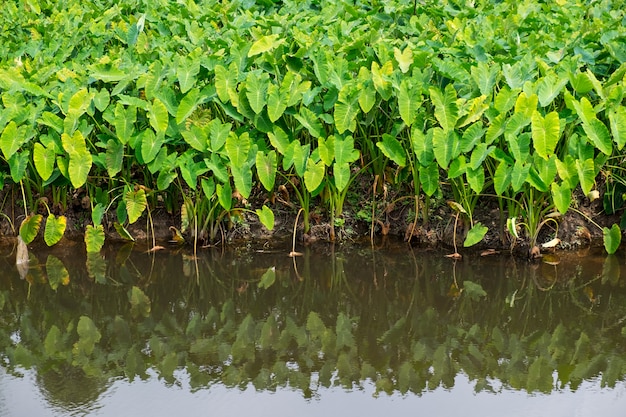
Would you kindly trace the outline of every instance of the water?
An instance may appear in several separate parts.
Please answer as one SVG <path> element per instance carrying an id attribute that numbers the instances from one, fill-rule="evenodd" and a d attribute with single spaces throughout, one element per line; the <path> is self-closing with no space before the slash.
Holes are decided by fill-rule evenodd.
<path id="1" fill-rule="evenodd" d="M 288 416 L 410 414 L 430 415 L 537 416 L 621 416 L 626 402 L 626 298 L 621 268 L 625 254 L 606 257 L 596 250 L 549 255 L 533 264 L 504 254 L 486 257 L 471 255 L 458 262 L 445 258 L 443 252 L 407 248 L 404 244 L 387 243 L 376 248 L 316 246 L 295 259 L 287 256 L 289 249 L 206 249 L 197 255 L 175 247 L 149 254 L 140 245 L 109 247 L 101 254 L 87 257 L 78 246 L 32 249 L 28 276 L 20 278 L 10 246 L 4 248 L 0 266 L 5 273 L 0 279 L 0 416 L 220 415 Z"/>

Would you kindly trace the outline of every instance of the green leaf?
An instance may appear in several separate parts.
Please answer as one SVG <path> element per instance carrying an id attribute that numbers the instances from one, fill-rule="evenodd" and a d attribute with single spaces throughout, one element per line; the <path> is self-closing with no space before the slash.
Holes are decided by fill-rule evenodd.
<path id="1" fill-rule="evenodd" d="M 561 184 L 557 184 L 555 181 L 551 185 L 551 191 L 552 197 L 554 204 L 557 209 L 561 214 L 565 214 L 568 210 L 571 204 L 572 195 L 572 191 L 565 183 Z"/>
<path id="2" fill-rule="evenodd" d="M 0 137 L 0 147 L 6 159 L 11 158 L 21 145 L 21 142 L 18 136 L 18 131 L 16 123 L 12 119 L 4 129 L 2 134 Z"/>
<path id="3" fill-rule="evenodd" d="M 284 155 L 286 151 L 290 144 L 290 140 L 289 137 L 279 126 L 275 125 L 272 132 L 269 132 L 268 135 L 271 145 L 277 150 L 279 154 Z"/>
<path id="4" fill-rule="evenodd" d="M 86 183 L 93 161 L 92 156 L 87 150 L 83 150 L 72 154 L 71 153 L 69 162 L 68 171 L 71 183 L 74 188 L 82 187 Z"/>
<path id="5" fill-rule="evenodd" d="M 531 119 L 533 115 L 536 111 L 538 102 L 538 97 L 535 93 L 528 97 L 525 92 L 521 92 L 516 100 L 514 112 L 523 114 L 527 119 Z"/>
<path id="6" fill-rule="evenodd" d="M 273 285 L 275 283 L 276 279 L 276 272 L 275 267 L 269 267 L 262 276 L 260 281 L 258 284 L 258 288 L 267 289 Z"/>
<path id="7" fill-rule="evenodd" d="M 431 131 L 433 132 L 432 139 L 434 155 L 440 167 L 447 170 L 449 164 L 452 159 L 453 149 L 453 143 L 454 138 L 452 134 L 446 133 L 442 128 L 435 128 Z"/>
<path id="8" fill-rule="evenodd" d="M 85 87 L 74 93 L 70 99 L 68 107 L 68 113 L 72 113 L 73 117 L 77 118 L 86 112 L 90 106 L 92 100 L 95 95 L 94 93 L 89 93 Z"/>
<path id="9" fill-rule="evenodd" d="M 196 59 L 190 58 L 181 59 L 176 69 L 176 73 L 178 80 L 180 88 L 181 93 L 184 94 L 188 92 L 195 85 L 197 76 L 200 70 L 200 61 Z"/>
<path id="10" fill-rule="evenodd" d="M 497 80 L 500 70 L 499 64 L 479 62 L 471 66 L 470 72 L 472 78 L 482 95 L 488 96 L 492 94 L 492 90 Z"/>
<path id="11" fill-rule="evenodd" d="M 422 96 L 417 93 L 414 88 L 411 88 L 410 82 L 406 79 L 401 82 L 398 97 L 398 107 L 401 118 L 407 126 L 411 126 L 416 119 L 418 110 L 422 102 Z"/>
<path id="12" fill-rule="evenodd" d="M 43 219 L 43 215 L 37 214 L 35 215 L 28 215 L 22 222 L 19 230 L 19 234 L 25 244 L 30 244 L 34 240 L 38 233 Z"/>
<path id="13" fill-rule="evenodd" d="M 436 192 L 439 186 L 439 171 L 437 163 L 432 163 L 428 166 L 420 165 L 419 168 L 419 177 L 422 189 L 426 195 L 431 196 Z"/>
<path id="14" fill-rule="evenodd" d="M 216 193 L 218 197 L 218 201 L 224 210 L 229 211 L 232 205 L 232 189 L 230 183 L 226 182 L 224 185 L 220 184 L 216 184 Z"/>
<path id="15" fill-rule="evenodd" d="M 96 226 L 88 225 L 86 226 L 84 239 L 86 244 L 86 249 L 88 253 L 92 253 L 99 252 L 104 244 L 105 239 L 105 235 L 103 226 L 101 224 Z"/>
<path id="16" fill-rule="evenodd" d="M 477 145 L 472 152 L 470 160 L 470 168 L 475 170 L 479 168 L 482 164 L 485 159 L 495 150 L 496 146 L 488 146 L 484 142 Z"/>
<path id="17" fill-rule="evenodd" d="M 144 211 L 147 207 L 147 200 L 145 192 L 143 188 L 140 188 L 136 190 L 130 190 L 125 193 L 123 197 L 124 202 L 126 206 L 126 210 L 128 215 L 128 220 L 130 224 L 132 224 L 139 219 Z"/>
<path id="18" fill-rule="evenodd" d="M 433 150 L 433 131 L 431 128 L 425 136 L 422 130 L 414 125 L 411 130 L 411 143 L 413 151 L 419 163 L 423 166 L 430 166 L 433 162 L 435 158 Z"/>
<path id="19" fill-rule="evenodd" d="M 494 189 L 497 195 L 502 195 L 507 189 L 511 183 L 511 177 L 512 169 L 507 163 L 503 161 L 498 166 L 495 172 L 493 180 L 494 184 Z"/>
<path id="20" fill-rule="evenodd" d="M 348 185 L 350 181 L 350 165 L 347 163 L 340 163 L 336 162 L 333 166 L 333 176 L 336 188 L 338 192 L 342 192 Z"/>
<path id="21" fill-rule="evenodd" d="M 626 142 L 626 107 L 622 106 L 618 106 L 615 110 L 609 112 L 609 118 L 611 130 L 613 136 L 613 140 L 617 146 L 618 150 L 622 150 Z"/>
<path id="22" fill-rule="evenodd" d="M 151 308 L 151 301 L 147 295 L 137 286 L 133 286 L 128 292 L 128 298 L 131 305 L 131 313 L 133 317 L 142 317 L 146 318 L 150 316 Z"/>
<path id="23" fill-rule="evenodd" d="M 611 230 L 604 226 L 602 230 L 603 234 L 604 247 L 608 254 L 614 254 L 620 246 L 621 240 L 621 232 L 620 227 L 616 224 L 612 224 Z"/>
<path id="24" fill-rule="evenodd" d="M 114 115 L 114 125 L 116 132 L 118 138 L 122 144 L 127 144 L 134 132 L 134 124 L 136 121 L 137 108 L 134 106 L 130 106 L 126 109 L 119 101 L 116 105 Z"/>
<path id="25" fill-rule="evenodd" d="M 169 115 L 166 107 L 160 99 L 155 98 L 153 102 L 148 107 L 148 112 L 149 116 L 150 124 L 157 133 L 164 134 L 167 129 L 169 120 Z"/>
<path id="26" fill-rule="evenodd" d="M 309 157 L 304 177 L 306 189 L 311 193 L 317 189 L 321 183 L 324 177 L 325 173 L 325 165 L 321 160 L 316 163 Z"/>
<path id="27" fill-rule="evenodd" d="M 472 191 L 473 191 L 477 194 L 481 193 L 484 186 L 485 180 L 484 167 L 479 165 L 479 168 L 475 169 L 468 168 L 466 171 L 466 177 Z"/>
<path id="28" fill-rule="evenodd" d="M 235 166 L 231 167 L 231 171 L 235 188 L 245 199 L 249 198 L 252 188 L 252 172 L 251 167 L 246 162 L 243 166 L 239 167 Z"/>
<path id="29" fill-rule="evenodd" d="M 578 71 L 575 73 L 571 72 L 568 74 L 570 83 L 574 89 L 578 94 L 582 95 L 586 94 L 592 90 L 593 90 L 593 84 L 587 74 Z"/>
<path id="30" fill-rule="evenodd" d="M 63 236 L 66 229 L 67 222 L 67 218 L 64 216 L 55 217 L 52 213 L 47 217 L 44 232 L 44 240 L 48 246 L 52 246 L 59 242 Z"/>
<path id="31" fill-rule="evenodd" d="M 277 171 L 277 159 L 276 152 L 273 150 L 266 154 L 262 151 L 258 151 L 256 157 L 256 167 L 258 176 L 260 181 L 267 191 L 272 191 L 274 187 L 275 179 Z"/>
<path id="32" fill-rule="evenodd" d="M 538 111 L 535 111 L 532 116 L 531 120 L 532 124 L 532 135 L 533 145 L 538 155 L 547 160 L 549 156 L 554 153 L 559 138 L 560 128 L 560 123 L 558 113 L 554 112 L 555 111 L 548 113 L 544 119 Z"/>
<path id="33" fill-rule="evenodd" d="M 260 221 L 267 230 L 273 230 L 275 220 L 273 211 L 264 205 L 261 209 L 256 209 L 255 211 Z"/>
<path id="34" fill-rule="evenodd" d="M 580 185 L 584 195 L 588 195 L 595 183 L 595 165 L 593 159 L 587 159 L 583 161 L 577 159 L 575 162 L 576 169 L 578 174 Z"/>
<path id="35" fill-rule="evenodd" d="M 354 132 L 356 128 L 356 116 L 358 115 L 359 109 L 356 102 L 354 101 L 349 103 L 337 102 L 334 108 L 334 116 L 335 126 L 339 135 L 347 131 Z"/>
<path id="36" fill-rule="evenodd" d="M 125 240 L 130 241 L 135 241 L 134 237 L 132 236 L 124 226 L 117 222 L 114 222 L 114 227 L 120 237 Z"/>
<path id="37" fill-rule="evenodd" d="M 317 150 L 319 154 L 320 158 L 326 166 L 331 166 L 335 157 L 335 138 L 333 134 L 326 139 L 322 138 L 318 138 L 318 145 Z"/>
<path id="38" fill-rule="evenodd" d="M 530 165 L 525 163 L 521 161 L 516 161 L 511 172 L 511 186 L 512 190 L 516 193 L 520 190 L 528 178 L 530 170 Z"/>
<path id="39" fill-rule="evenodd" d="M 90 355 L 92 354 L 96 344 L 100 341 L 101 335 L 92 319 L 86 316 L 81 316 L 76 327 L 79 338 L 77 342 L 74 344 L 73 353 L 78 354 Z"/>
<path id="40" fill-rule="evenodd" d="M 280 89 L 276 84 L 270 83 L 267 89 L 267 111 L 269 119 L 273 123 L 277 121 L 282 115 L 287 108 L 287 102 L 285 97 L 281 94 Z"/>
<path id="41" fill-rule="evenodd" d="M 323 127 L 317 115 L 306 107 L 301 107 L 299 114 L 295 114 L 294 116 L 308 131 L 314 138 L 318 138 L 322 136 Z"/>
<path id="42" fill-rule="evenodd" d="M 555 74 L 550 74 L 540 79 L 537 85 L 537 90 L 538 100 L 541 107 L 545 107 L 551 104 L 556 97 L 560 94 L 564 86 L 567 84 L 568 80 L 567 78 L 560 78 Z"/>
<path id="43" fill-rule="evenodd" d="M 463 283 L 463 293 L 471 299 L 477 302 L 480 298 L 488 296 L 481 285 L 472 281 L 466 280 Z"/>
<path id="44" fill-rule="evenodd" d="M 45 181 L 49 179 L 53 172 L 55 163 L 56 155 L 54 149 L 45 147 L 40 143 L 35 143 L 33 150 L 33 159 L 35 167 L 41 179 Z"/>
<path id="45" fill-rule="evenodd" d="M 410 67 L 413 62 L 413 50 L 408 46 L 403 50 L 405 51 L 401 51 L 396 47 L 394 47 L 394 57 L 398 63 L 400 69 L 403 74 L 405 74 L 409 71 Z"/>
<path id="46" fill-rule="evenodd" d="M 480 242 L 484 237 L 488 231 L 487 227 L 478 222 L 469 230 L 466 237 L 464 241 L 464 247 L 469 247 L 474 245 Z"/>
<path id="47" fill-rule="evenodd" d="M 142 132 L 140 141 L 141 147 L 141 156 L 145 164 L 148 164 L 155 159 L 165 143 L 165 139 L 163 134 L 159 133 L 155 134 L 151 129 L 147 129 Z"/>
<path id="48" fill-rule="evenodd" d="M 199 103 L 200 92 L 198 88 L 194 88 L 189 91 L 181 100 L 176 112 L 176 123 L 179 124 L 183 123 L 189 116 L 191 116 L 196 109 Z"/>
<path id="49" fill-rule="evenodd" d="M 247 55 L 249 57 L 257 55 L 270 51 L 285 42 L 285 39 L 279 39 L 280 34 L 274 34 L 270 35 L 265 35 L 263 36 L 253 43 Z"/>
<path id="50" fill-rule="evenodd" d="M 334 143 L 334 155 L 335 161 L 339 164 L 345 164 L 354 162 L 358 160 L 360 155 L 359 151 L 354 146 L 354 140 L 352 136 L 349 136 L 341 138 L 335 138 Z"/>
<path id="51" fill-rule="evenodd" d="M 230 132 L 229 136 L 227 137 L 225 146 L 229 158 L 234 167 L 242 167 L 247 162 L 249 153 L 251 146 L 251 141 L 248 132 L 244 132 L 239 137 L 235 132 Z"/>
<path id="52" fill-rule="evenodd" d="M 269 74 L 265 72 L 258 72 L 254 71 L 248 73 L 246 80 L 246 96 L 253 111 L 257 114 L 261 113 L 267 102 L 267 95 L 269 83 Z"/>
<path id="53" fill-rule="evenodd" d="M 386 133 L 382 135 L 383 140 L 376 143 L 377 147 L 381 150 L 386 157 L 396 163 L 398 166 L 402 167 L 406 166 L 406 154 L 402 145 L 396 138 Z"/>
<path id="54" fill-rule="evenodd" d="M 105 162 L 108 174 L 113 179 L 121 170 L 123 165 L 124 149 L 124 145 L 120 141 L 113 139 L 108 139 L 105 156 Z"/>
<path id="55" fill-rule="evenodd" d="M 583 123 L 583 128 L 586 133 L 593 144 L 598 149 L 606 155 L 612 155 L 612 141 L 608 130 L 604 123 L 597 119 L 598 118 L 594 118 L 589 121 L 589 124 Z"/>
<path id="56" fill-rule="evenodd" d="M 91 217 L 94 225 L 98 225 L 102 223 L 102 219 L 106 210 L 105 206 L 101 203 L 98 203 L 93 207 Z"/>
<path id="57" fill-rule="evenodd" d="M 454 129 L 459 116 L 458 111 L 456 90 L 452 84 L 448 84 L 443 93 L 439 89 L 432 87 L 429 89 L 431 100 L 435 107 L 435 116 L 441 126 L 446 133 Z"/>

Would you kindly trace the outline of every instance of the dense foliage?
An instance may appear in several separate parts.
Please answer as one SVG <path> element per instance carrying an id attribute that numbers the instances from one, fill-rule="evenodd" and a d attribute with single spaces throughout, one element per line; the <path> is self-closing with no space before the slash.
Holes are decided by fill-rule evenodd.
<path id="1" fill-rule="evenodd" d="M 587 4 L 567 0 L 518 2 L 512 0 L 347 2 L 343 1 L 151 1 L 131 0 L 98 2 L 31 0 L 7 2 L 0 12 L 1 165 L 3 185 L 21 190 L 25 213 L 47 204 L 46 243 L 53 244 L 64 234 L 66 205 L 68 194 L 87 195 L 93 219 L 84 232 L 88 251 L 98 251 L 104 240 L 103 218 L 115 223 L 120 235 L 130 237 L 125 228 L 158 205 L 181 215 L 182 230 L 202 240 L 213 240 L 224 218 L 244 209 L 256 212 L 266 226 L 272 228 L 273 214 L 270 206 L 250 205 L 267 191 L 270 205 L 291 196 L 303 211 L 306 230 L 312 200 L 325 207 L 332 225 L 341 225 L 348 191 L 358 173 L 366 173 L 375 190 L 389 184 L 414 201 L 414 219 L 427 221 L 432 201 L 452 200 L 470 227 L 465 245 L 480 242 L 487 229 L 473 220 L 474 209 L 481 198 L 498 202 L 502 220 L 514 237 L 523 229 L 532 246 L 549 216 L 570 210 L 575 189 L 594 197 L 601 190 L 606 213 L 621 210 L 625 185 L 622 159 L 626 135 L 626 109 L 623 104 L 626 67 L 625 2 L 602 0 Z M 43 218 L 39 215 L 28 217 L 22 239 L 34 238 Z M 604 228 L 606 249 L 611 253 L 619 246 L 620 230 Z"/>

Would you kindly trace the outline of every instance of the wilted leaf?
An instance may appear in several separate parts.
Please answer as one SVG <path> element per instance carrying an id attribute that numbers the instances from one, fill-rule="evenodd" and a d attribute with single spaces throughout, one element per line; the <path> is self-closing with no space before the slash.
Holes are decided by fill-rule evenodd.
<path id="1" fill-rule="evenodd" d="M 24 243 L 29 244 L 34 240 L 38 233 L 43 219 L 43 216 L 39 214 L 27 216 L 22 222 L 20 227 L 19 234 L 22 239 Z"/>

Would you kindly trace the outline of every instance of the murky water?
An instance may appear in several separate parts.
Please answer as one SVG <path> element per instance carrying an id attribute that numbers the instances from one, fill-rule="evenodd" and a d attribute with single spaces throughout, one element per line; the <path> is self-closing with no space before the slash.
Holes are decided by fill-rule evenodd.
<path id="1" fill-rule="evenodd" d="M 459 263 L 443 257 L 443 252 L 410 249 L 404 245 L 388 243 L 379 247 L 314 247 L 295 259 L 287 256 L 289 250 L 203 250 L 195 257 L 187 251 L 171 248 L 149 254 L 139 246 L 108 247 L 102 254 L 87 257 L 80 248 L 33 249 L 27 278 L 21 279 L 9 246 L 0 259 L 0 352 L 0 416 L 241 415 L 269 416 L 368 415 L 411 415 L 554 416 L 622 415 L 626 405 L 626 279 L 621 277 L 624 253 L 608 257 L 594 251 L 563 253 L 532 263 L 502 254 L 488 257 L 468 256 Z"/>

